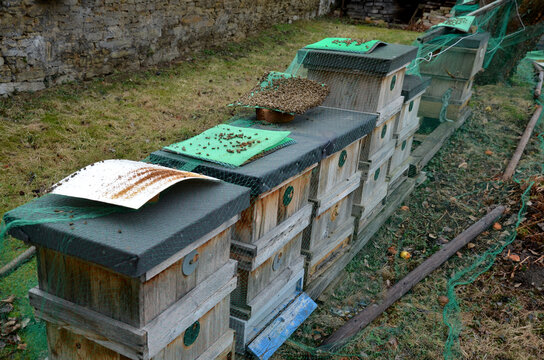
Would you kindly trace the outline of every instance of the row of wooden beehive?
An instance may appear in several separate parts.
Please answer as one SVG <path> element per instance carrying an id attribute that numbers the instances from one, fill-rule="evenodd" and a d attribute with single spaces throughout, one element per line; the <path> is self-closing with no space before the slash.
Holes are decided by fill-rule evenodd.
<path id="1" fill-rule="evenodd" d="M 302 291 L 306 288 L 314 298 L 322 291 L 345 264 L 345 255 L 382 207 L 387 196 L 406 179 L 412 140 L 419 125 L 418 106 L 427 83 L 419 79 L 405 77 L 406 66 L 415 56 L 414 48 L 398 46 L 398 55 L 404 61 L 381 72 L 307 66 L 308 77 L 330 84 L 332 92 L 324 106 L 309 112 L 283 128 L 290 130 L 297 143 L 268 155 L 238 169 L 225 169 L 212 164 L 199 164 L 194 171 L 218 177 L 247 188 L 222 183 L 220 189 L 184 184 L 179 186 L 197 194 L 202 208 L 192 219 L 176 218 L 175 214 L 193 207 L 188 195 L 167 193 L 150 214 L 147 208 L 139 212 L 145 223 L 168 217 L 177 237 L 190 239 L 183 245 L 168 242 L 169 238 L 156 235 L 149 247 L 156 252 L 147 263 L 143 255 L 138 255 L 142 266 L 135 270 L 121 268 L 123 257 L 113 262 L 78 251 L 73 247 L 56 247 L 42 239 L 43 228 L 34 235 L 30 229 L 23 237 L 39 247 L 40 285 L 29 294 L 38 314 L 46 320 L 51 359 L 93 358 L 176 359 L 225 359 L 233 357 L 234 328 L 236 332 L 236 352 L 243 354 L 248 352 L 266 359 L 282 343 L 272 340 L 266 330 L 282 313 L 303 312 L 296 302 L 308 303 Z M 176 154 L 159 151 L 151 155 L 151 161 L 176 167 L 184 166 L 188 160 Z M 103 221 L 116 228 L 120 222 L 116 216 L 90 220 L 88 226 L 104 227 Z M 198 236 L 186 223 L 201 223 L 204 232 Z M 99 243 L 92 235 L 82 233 L 82 244 Z M 124 232 L 114 235 L 122 241 L 131 241 Z M 162 206 L 168 213 L 159 212 Z M 287 329 L 287 336 L 295 329 Z"/>

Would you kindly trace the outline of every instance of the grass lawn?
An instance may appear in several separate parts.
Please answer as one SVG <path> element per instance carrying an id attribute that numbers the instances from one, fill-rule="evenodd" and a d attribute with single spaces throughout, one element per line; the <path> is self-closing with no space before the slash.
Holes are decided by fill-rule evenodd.
<path id="1" fill-rule="evenodd" d="M 353 37 L 409 44 L 417 37 L 418 33 L 374 27 L 345 24 L 334 20 L 323 19 L 276 26 L 238 43 L 226 44 L 224 48 L 203 51 L 169 67 L 128 74 L 121 73 L 87 82 L 63 85 L 32 94 L 22 94 L 0 101 L 0 214 L 29 201 L 66 175 L 96 161 L 114 158 L 143 159 L 151 152 L 171 143 L 185 139 L 226 120 L 234 113 L 226 106 L 252 87 L 265 71 L 286 69 L 298 48 L 326 37 Z M 513 86 L 489 86 L 477 88 L 472 103 L 475 114 L 453 137 L 427 167 L 429 179 L 418 188 L 407 203 L 408 211 L 398 211 L 348 267 L 340 281 L 321 297 L 318 309 L 287 344 L 275 355 L 276 359 L 306 358 L 305 346 L 314 346 L 341 324 L 355 308 L 379 299 L 379 292 L 396 281 L 438 249 L 437 238 L 451 239 L 483 213 L 489 204 L 508 203 L 513 214 L 519 207 L 519 192 L 515 184 L 503 184 L 493 179 L 505 166 L 532 111 L 530 89 L 527 85 L 518 84 Z M 468 358 L 481 358 L 487 353 L 489 359 L 534 358 L 544 352 L 543 301 L 528 284 L 514 288 L 509 281 L 489 272 L 472 285 L 458 290 L 464 326 L 459 353 Z M 368 328 L 343 351 L 353 358 L 434 359 L 441 356 L 448 331 L 442 320 L 442 308 L 435 299 L 445 292 L 446 283 L 452 273 L 469 264 L 493 242 L 501 239 L 513 228 L 513 224 L 479 238 L 472 249 L 467 249 L 425 280 Z M 9 345 L 0 350 L 0 358 L 35 359 L 45 356 L 46 348 L 43 323 L 34 320 L 26 296 L 28 289 L 36 284 L 36 265 L 34 260 L 0 281 L 0 299 L 14 293 L 16 299 L 10 317 L 31 317 L 31 322 L 20 333 L 27 350 L 18 350 Z M 533 140 L 521 163 L 521 177 L 538 172 L 544 155 Z M 0 267 L 27 248 L 22 242 L 8 238 L 0 248 Z M 387 250 L 390 246 L 411 251 L 413 257 L 408 261 L 389 255 Z"/>

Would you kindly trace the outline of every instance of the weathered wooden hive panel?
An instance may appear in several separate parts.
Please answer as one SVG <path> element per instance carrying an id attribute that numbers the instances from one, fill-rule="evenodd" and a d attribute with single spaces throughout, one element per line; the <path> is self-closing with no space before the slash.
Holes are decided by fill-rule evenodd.
<path id="1" fill-rule="evenodd" d="M 435 57 L 432 61 L 420 63 L 420 73 L 426 75 L 432 76 L 447 77 L 458 79 L 470 80 L 481 70 L 485 56 L 489 39 L 489 33 L 477 33 L 479 34 L 468 35 L 461 41 L 443 53 Z"/>
<path id="2" fill-rule="evenodd" d="M 428 88 L 432 78 L 430 77 L 422 77 L 411 75 L 406 75 L 403 87 L 402 95 L 404 99 L 400 115 L 395 126 L 394 135 L 397 138 L 405 136 L 406 133 L 419 126 L 419 121 L 418 114 L 421 98 Z"/>
<path id="3" fill-rule="evenodd" d="M 460 101 L 465 98 L 471 92 L 473 83 L 473 79 L 460 79 L 448 77 L 436 76 L 432 76 L 432 80 L 430 85 L 425 93 L 425 97 L 440 98 L 450 89 L 452 90 L 450 97 L 450 100 L 456 101 Z"/>
<path id="4" fill-rule="evenodd" d="M 421 117 L 425 117 L 435 119 L 440 119 L 440 115 L 445 104 L 441 98 L 427 97 L 424 95 L 421 100 L 418 115 Z M 461 118 L 470 114 L 470 110 L 468 106 L 473 92 L 471 90 L 468 95 L 463 99 L 461 101 L 449 100 L 446 111 L 446 119 L 455 121 L 461 119 Z"/>
<path id="5" fill-rule="evenodd" d="M 420 124 L 418 116 L 417 116 L 421 99 L 431 81 L 431 77 L 421 77 L 410 75 L 406 75 L 402 93 L 404 101 L 400 114 L 395 126 L 394 136 L 395 140 L 395 149 L 393 154 L 389 163 L 387 180 L 389 184 L 388 190 L 388 194 L 391 193 L 407 179 L 410 162 L 410 157 L 414 134 L 419 128 Z"/>
<path id="6" fill-rule="evenodd" d="M 331 93 L 323 105 L 338 108 L 368 112 L 379 112 L 400 96 L 407 65 L 416 56 L 417 48 L 411 46 L 392 44 L 387 44 L 377 47 L 368 53 L 311 49 L 305 49 L 299 50 L 299 57 L 303 67 L 307 70 L 307 78 L 328 84 L 331 89 Z"/>
<path id="7" fill-rule="evenodd" d="M 48 339 L 52 359 L 85 358 L 85 354 L 101 354 L 99 358 L 162 359 L 199 359 L 207 354 L 223 353 L 232 348 L 233 337 L 228 328 L 230 294 L 236 286 L 236 263 L 228 258 L 232 229 L 241 211 L 249 205 L 249 189 L 225 183 L 188 182 L 174 186 L 162 193 L 159 201 L 135 211 L 120 212 L 92 219 L 27 226 L 17 229 L 12 234 L 38 246 L 39 287 L 30 290 L 30 300 L 38 316 L 47 321 Z M 42 207 L 83 209 L 97 206 L 95 202 L 54 195 L 47 195 L 37 200 Z M 28 216 L 24 205 L 12 211 L 10 217 Z M 71 346 L 74 341 L 80 346 Z"/>
<path id="8" fill-rule="evenodd" d="M 473 78 L 482 68 L 486 53 L 489 37 L 489 33 L 476 33 L 468 36 L 443 53 L 437 56 L 431 62 L 421 62 L 420 67 L 421 75 L 432 76 L 432 81 L 426 92 L 422 97 L 418 116 L 436 119 L 440 119 L 445 101 L 449 102 L 446 114 L 446 118 L 453 121 L 469 116 L 471 110 L 467 107 L 471 97 Z"/>
<path id="9" fill-rule="evenodd" d="M 395 141 L 393 140 L 386 144 L 380 151 L 381 156 L 371 161 L 360 161 L 361 177 L 361 184 L 355 192 L 354 197 L 353 215 L 356 217 L 358 225 L 357 228 L 359 233 L 364 229 L 363 225 L 366 224 L 371 215 L 378 211 L 383 201 L 387 195 L 388 184 L 387 179 L 387 172 L 390 160 L 393 154 L 394 150 Z"/>

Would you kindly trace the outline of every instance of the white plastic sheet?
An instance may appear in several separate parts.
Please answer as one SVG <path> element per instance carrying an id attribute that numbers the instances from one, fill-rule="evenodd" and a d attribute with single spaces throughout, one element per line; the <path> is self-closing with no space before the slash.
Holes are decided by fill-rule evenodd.
<path id="1" fill-rule="evenodd" d="M 147 163 L 127 160 L 105 160 L 88 166 L 72 174 L 53 186 L 51 193 L 73 197 L 87 199 L 134 209 L 138 209 L 161 192 L 171 186 L 182 181 L 194 179 L 201 179 L 211 181 L 219 181 L 218 179 L 190 172 L 177 170 Z"/>

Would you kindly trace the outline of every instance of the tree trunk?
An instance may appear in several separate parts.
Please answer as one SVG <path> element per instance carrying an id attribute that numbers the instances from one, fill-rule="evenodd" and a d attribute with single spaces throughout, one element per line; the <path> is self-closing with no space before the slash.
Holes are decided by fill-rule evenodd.
<path id="1" fill-rule="evenodd" d="M 524 32 L 519 33 L 501 43 L 493 58 L 484 72 L 476 76 L 475 82 L 481 85 L 508 82 L 514 73 L 519 63 L 528 51 L 534 50 L 544 32 L 544 0 L 522 0 L 519 4 L 519 13 L 522 21 L 526 28 Z M 513 33 L 523 28 L 516 11 L 515 3 L 512 1 L 513 7 L 510 14 L 510 19 L 507 28 L 507 34 Z M 491 32 L 492 37 L 496 37 L 500 31 L 501 21 L 505 13 L 507 5 L 497 13 L 497 21 L 489 25 L 487 30 Z M 495 44 L 490 44 L 490 46 L 498 46 Z"/>

